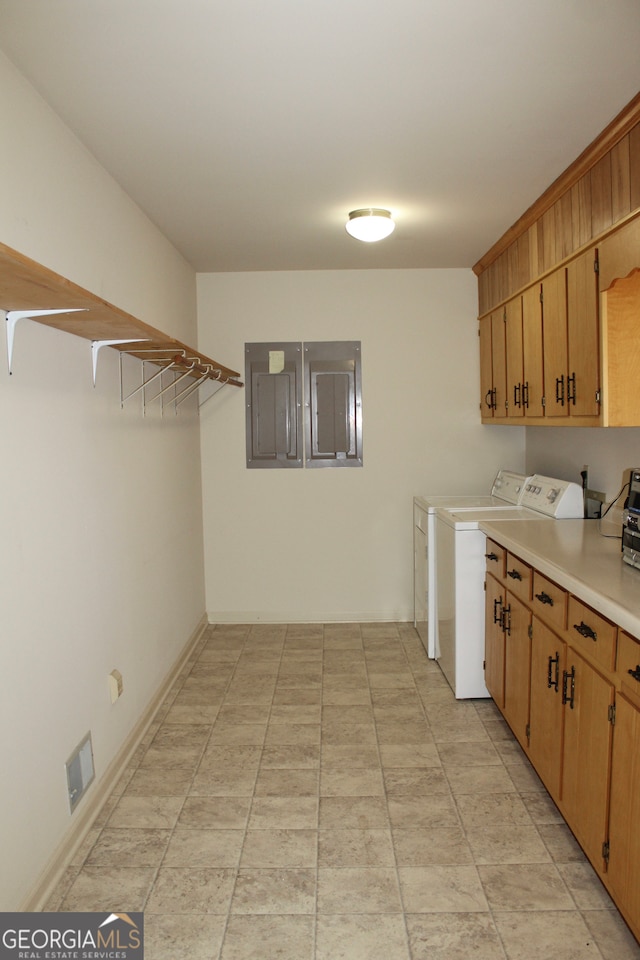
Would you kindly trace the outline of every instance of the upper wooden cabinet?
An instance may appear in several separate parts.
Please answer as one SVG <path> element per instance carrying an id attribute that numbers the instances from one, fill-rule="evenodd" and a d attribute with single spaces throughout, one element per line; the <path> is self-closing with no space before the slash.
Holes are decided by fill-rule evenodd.
<path id="1" fill-rule="evenodd" d="M 504 410 L 481 403 L 483 422 L 589 426 L 640 426 L 640 406 L 633 395 L 633 381 L 640 353 L 640 327 L 632 319 L 640 310 L 640 97 L 639 93 L 593 142 L 473 267 L 478 279 L 480 319 L 502 313 L 505 318 L 506 397 Z M 489 366 L 487 344 L 485 337 L 485 367 Z M 515 318 L 520 312 L 521 328 Z"/>
<path id="2" fill-rule="evenodd" d="M 506 347 L 505 318 L 505 309 L 499 309 L 480 321 L 479 332 L 481 376 L 481 401 L 482 419 L 489 421 L 506 419 L 507 413 Z"/>
<path id="3" fill-rule="evenodd" d="M 512 419 L 522 418 L 525 410 L 523 385 L 524 379 L 523 333 L 522 316 L 522 302 L 520 296 L 506 303 L 504 315 L 505 333 L 507 416 Z"/>
<path id="4" fill-rule="evenodd" d="M 635 386 L 640 358 L 640 326 L 638 319 L 640 312 L 640 219 L 636 219 L 602 242 L 600 249 L 602 300 L 603 356 L 602 360 L 604 411 L 604 426 L 627 426 L 640 424 L 640 404 Z"/>
<path id="5" fill-rule="evenodd" d="M 543 337 L 541 291 L 538 284 L 527 289 L 522 296 L 523 354 L 524 383 L 523 387 L 525 418 L 535 418 L 544 416 L 544 376 L 543 353 Z"/>
<path id="6" fill-rule="evenodd" d="M 567 291 L 567 337 L 568 353 L 567 382 L 567 399 L 570 417 L 597 418 L 600 412 L 601 397 L 599 309 L 598 300 L 598 264 L 597 251 L 590 250 L 568 264 L 566 269 Z"/>
<path id="7" fill-rule="evenodd" d="M 545 415 L 547 419 L 567 418 L 576 426 L 576 418 L 588 417 L 596 421 L 600 413 L 599 328 L 597 255 L 595 250 L 590 250 L 543 280 L 543 314 Z"/>
<path id="8" fill-rule="evenodd" d="M 481 364 L 486 370 L 506 366 L 506 409 L 481 403 L 483 422 L 513 423 L 517 419 L 529 424 L 604 425 L 604 415 L 601 411 L 601 354 L 608 355 L 600 341 L 598 293 L 597 253 L 596 249 L 588 251 L 558 270 L 554 271 L 507 303 L 504 308 L 491 314 L 491 325 L 485 317 L 480 320 Z M 491 354 L 499 331 L 483 340 L 483 327 L 494 329 L 494 318 L 502 312 L 505 332 L 499 341 L 498 356 Z"/>
<path id="9" fill-rule="evenodd" d="M 545 415 L 550 418 L 566 417 L 569 410 L 567 397 L 568 391 L 568 357 L 566 303 L 566 275 L 564 270 L 557 270 L 542 281 L 542 306 L 544 349 L 543 361 L 544 377 Z"/>
<path id="10" fill-rule="evenodd" d="M 481 414 L 483 422 L 506 424 L 593 426 L 640 426 L 640 404 L 635 386 L 640 358 L 640 216 L 625 225 L 595 247 L 589 249 L 480 320 L 482 387 Z"/>

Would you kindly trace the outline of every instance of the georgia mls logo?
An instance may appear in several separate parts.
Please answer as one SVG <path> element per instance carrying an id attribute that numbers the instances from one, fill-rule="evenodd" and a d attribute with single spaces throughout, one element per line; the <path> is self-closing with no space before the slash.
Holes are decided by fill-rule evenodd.
<path id="1" fill-rule="evenodd" d="M 0 960 L 144 960 L 143 913 L 16 913 L 0 913 Z"/>

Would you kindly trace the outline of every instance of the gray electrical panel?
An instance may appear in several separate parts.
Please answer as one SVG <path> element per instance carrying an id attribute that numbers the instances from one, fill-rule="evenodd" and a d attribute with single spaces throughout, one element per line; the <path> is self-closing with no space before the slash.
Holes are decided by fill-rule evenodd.
<path id="1" fill-rule="evenodd" d="M 246 455 L 248 468 L 281 468 L 362 466 L 361 345 L 359 341 L 320 341 L 303 343 L 280 342 L 250 343 L 245 345 L 246 412 Z"/>

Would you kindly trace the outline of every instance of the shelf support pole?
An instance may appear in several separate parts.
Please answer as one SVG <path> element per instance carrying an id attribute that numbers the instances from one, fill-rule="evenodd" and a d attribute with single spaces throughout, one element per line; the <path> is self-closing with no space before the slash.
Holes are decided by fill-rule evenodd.
<path id="1" fill-rule="evenodd" d="M 169 361 L 166 365 L 161 367 L 156 373 L 151 376 L 131 392 L 125 396 L 121 397 L 121 406 L 124 406 L 125 402 L 138 393 L 143 390 L 159 377 L 161 377 L 164 372 L 172 369 L 175 365 L 173 361 Z M 143 361 L 143 371 L 145 362 L 158 362 L 156 361 Z"/>
<path id="2" fill-rule="evenodd" d="M 204 400 L 200 401 L 198 405 L 200 408 L 216 395 L 225 385 L 229 381 L 216 378 L 212 380 L 218 384 L 217 388 L 207 395 Z"/>
<path id="3" fill-rule="evenodd" d="M 198 390 L 205 380 L 211 379 L 209 372 L 208 371 L 203 373 L 195 383 L 189 385 L 174 397 L 174 402 L 177 414 L 177 407 L 192 394 Z"/>
<path id="4" fill-rule="evenodd" d="M 77 312 L 84 312 L 85 308 L 61 309 L 38 309 L 12 310 L 5 312 L 9 374 L 12 375 L 12 365 L 14 344 L 15 330 L 18 322 L 23 319 L 36 319 L 42 316 L 49 316 L 59 314 L 65 314 Z"/>

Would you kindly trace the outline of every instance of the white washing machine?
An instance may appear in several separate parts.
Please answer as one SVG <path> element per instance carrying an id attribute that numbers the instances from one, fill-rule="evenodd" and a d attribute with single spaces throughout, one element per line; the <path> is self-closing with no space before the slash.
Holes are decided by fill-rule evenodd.
<path id="1" fill-rule="evenodd" d="M 462 511 L 478 509 L 507 509 L 519 503 L 526 484 L 531 479 L 523 474 L 501 469 L 496 476 L 489 494 L 457 496 L 414 497 L 414 625 L 419 634 L 428 656 L 436 659 L 437 614 L 436 563 L 436 514 L 439 509 Z"/>
<path id="2" fill-rule="evenodd" d="M 554 521 L 582 518 L 584 514 L 583 491 L 579 484 L 536 475 L 527 480 L 519 505 L 504 509 L 436 510 L 437 568 L 436 573 L 437 607 L 436 658 L 457 699 L 490 697 L 484 682 L 484 592 L 486 537 L 479 527 L 480 522 L 488 520 Z"/>

